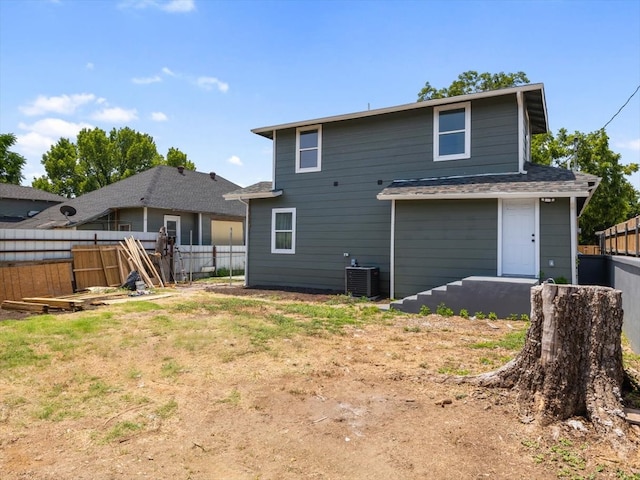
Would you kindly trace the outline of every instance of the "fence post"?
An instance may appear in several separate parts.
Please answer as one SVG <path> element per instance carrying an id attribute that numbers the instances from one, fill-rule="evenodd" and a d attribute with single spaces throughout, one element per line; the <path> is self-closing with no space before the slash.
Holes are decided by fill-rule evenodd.
<path id="1" fill-rule="evenodd" d="M 640 223 L 640 216 L 639 214 L 636 218 L 636 250 L 635 255 L 636 257 L 640 257 L 640 228 L 639 230 L 638 226 Z"/>

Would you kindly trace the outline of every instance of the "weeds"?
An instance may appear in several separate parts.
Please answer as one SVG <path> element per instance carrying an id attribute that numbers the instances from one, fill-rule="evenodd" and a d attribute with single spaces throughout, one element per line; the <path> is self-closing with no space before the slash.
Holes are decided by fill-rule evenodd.
<path id="1" fill-rule="evenodd" d="M 446 317 L 450 317 L 454 315 L 454 314 L 453 310 L 445 305 L 444 303 L 440 303 L 437 307 L 436 312 L 439 315 Z"/>
<path id="2" fill-rule="evenodd" d="M 526 330 L 519 330 L 521 331 L 509 332 L 499 339 L 495 340 L 472 343 L 469 348 L 480 349 L 496 349 L 500 348 L 504 349 L 517 351 L 523 348 L 526 336 Z"/>

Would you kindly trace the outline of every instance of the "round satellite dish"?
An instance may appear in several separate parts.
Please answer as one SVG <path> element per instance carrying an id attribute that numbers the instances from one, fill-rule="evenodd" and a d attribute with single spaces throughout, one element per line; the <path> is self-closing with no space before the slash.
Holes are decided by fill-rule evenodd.
<path id="1" fill-rule="evenodd" d="M 69 205 L 63 205 L 60 207 L 60 211 L 65 217 L 69 216 L 73 216 L 77 213 L 75 208 Z"/>

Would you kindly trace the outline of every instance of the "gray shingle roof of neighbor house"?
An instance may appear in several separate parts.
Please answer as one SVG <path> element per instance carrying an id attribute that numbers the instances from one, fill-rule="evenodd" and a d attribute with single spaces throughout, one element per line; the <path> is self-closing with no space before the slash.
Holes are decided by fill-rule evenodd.
<path id="1" fill-rule="evenodd" d="M 269 198 L 278 196 L 282 194 L 282 190 L 273 190 L 273 183 L 270 181 L 263 181 L 241 189 L 235 190 L 224 195 L 223 195 L 226 200 L 235 200 L 257 198 Z"/>
<path id="2" fill-rule="evenodd" d="M 51 228 L 71 226 L 81 224 L 103 216 L 116 209 L 146 207 L 196 213 L 202 213 L 233 217 L 245 217 L 245 206 L 240 201 L 228 202 L 223 198 L 223 194 L 240 188 L 240 186 L 214 173 L 205 173 L 165 166 L 158 166 L 73 199 L 68 199 L 61 205 L 57 205 L 42 212 L 33 218 L 20 223 L 16 228 Z M 61 206 L 70 206 L 76 210 L 76 214 L 68 219 L 60 211 Z"/>
<path id="3" fill-rule="evenodd" d="M 328 123 L 367 117 L 435 106 L 492 97 L 521 93 L 524 98 L 524 102 L 531 126 L 532 134 L 544 133 L 548 131 L 546 105 L 543 84 L 538 83 L 520 86 L 475 93 L 464 95 L 411 103 L 392 107 L 362 111 L 353 113 L 320 118 L 252 129 L 252 132 L 272 140 L 274 131 L 311 125 Z"/>
<path id="4" fill-rule="evenodd" d="M 47 201 L 52 202 L 63 202 L 67 200 L 67 198 L 48 192 L 38 189 L 30 187 L 4 183 L 0 183 L 0 200 L 4 199 L 21 200 Z"/>

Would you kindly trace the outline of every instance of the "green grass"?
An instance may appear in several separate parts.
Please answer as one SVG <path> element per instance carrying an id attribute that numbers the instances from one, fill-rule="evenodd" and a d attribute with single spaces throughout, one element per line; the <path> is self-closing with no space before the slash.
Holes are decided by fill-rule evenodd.
<path id="1" fill-rule="evenodd" d="M 521 350 L 524 346 L 527 330 L 520 330 L 518 331 L 510 332 L 506 334 L 500 339 L 488 341 L 478 342 L 470 344 L 470 348 L 479 349 L 496 349 L 500 348 L 510 350 Z"/>
<path id="2" fill-rule="evenodd" d="M 128 436 L 132 435 L 144 429 L 144 424 L 127 421 L 123 421 L 116 424 L 106 435 L 104 439 L 105 442 L 109 442 L 121 439 Z"/>
<path id="3" fill-rule="evenodd" d="M 162 419 L 166 419 L 172 416 L 176 412 L 178 405 L 176 401 L 172 399 L 166 403 L 157 408 L 154 412 Z"/>
<path id="4" fill-rule="evenodd" d="M 58 353 L 64 356 L 72 353 L 79 345 L 83 344 L 86 338 L 101 331 L 113 322 L 113 312 L 102 312 L 98 314 L 87 314 L 71 317 L 66 317 L 50 315 L 32 316 L 27 321 L 10 320 L 0 323 L 0 371 L 33 366 L 47 365 L 51 359 L 52 354 Z"/>

